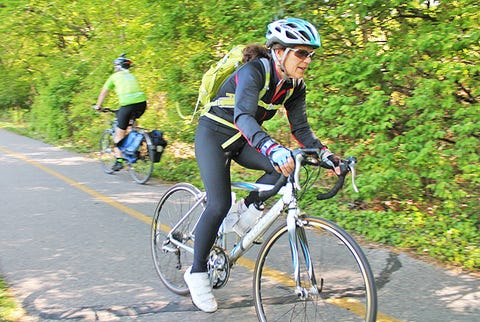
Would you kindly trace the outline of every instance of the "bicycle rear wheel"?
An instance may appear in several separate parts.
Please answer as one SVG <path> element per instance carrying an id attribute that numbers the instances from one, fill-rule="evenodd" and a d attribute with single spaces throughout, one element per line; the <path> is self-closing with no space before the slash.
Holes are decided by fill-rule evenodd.
<path id="1" fill-rule="evenodd" d="M 146 183 L 150 178 L 153 171 L 153 160 L 150 154 L 149 148 L 150 139 L 146 133 L 143 133 L 143 137 L 141 142 L 136 153 L 137 159 L 134 163 L 129 163 L 129 172 L 134 181 L 140 184 Z"/>
<path id="2" fill-rule="evenodd" d="M 305 257 L 299 253 L 300 281 L 301 287 L 309 293 L 303 299 L 297 295 L 292 265 L 285 264 L 292 262 L 289 240 L 289 235 L 285 224 L 276 229 L 262 247 L 258 256 L 254 273 L 254 298 L 257 315 L 260 321 L 365 321 L 372 322 L 376 320 L 377 300 L 373 274 L 366 258 L 360 247 L 348 233 L 330 221 L 318 218 L 307 217 L 302 220 L 307 241 L 310 246 L 311 260 L 319 291 L 316 295 L 308 274 Z M 302 253 L 302 245 L 298 243 L 299 252 Z"/>
<path id="3" fill-rule="evenodd" d="M 204 209 L 204 202 L 201 202 L 196 208 L 192 208 L 203 196 L 200 191 L 192 185 L 187 183 L 180 183 L 173 186 L 165 192 L 158 204 L 155 211 L 152 223 L 151 234 L 151 251 L 154 264 L 158 275 L 167 288 L 176 294 L 187 295 L 189 291 L 183 277 L 185 271 L 193 262 L 193 231 L 198 220 Z M 172 239 L 185 245 L 190 248 L 190 251 L 172 243 Z"/>
<path id="4" fill-rule="evenodd" d="M 113 133 L 111 129 L 106 129 L 102 134 L 100 139 L 99 148 L 99 158 L 103 168 L 104 172 L 109 174 L 113 173 L 112 167 L 116 161 L 116 157 L 114 151 L 114 140 Z"/>

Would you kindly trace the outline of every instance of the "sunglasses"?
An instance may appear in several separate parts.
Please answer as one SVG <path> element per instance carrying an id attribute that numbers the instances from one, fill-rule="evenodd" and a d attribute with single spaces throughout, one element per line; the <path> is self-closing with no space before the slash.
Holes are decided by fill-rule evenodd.
<path id="1" fill-rule="evenodd" d="M 315 51 L 309 51 L 304 49 L 292 48 L 288 48 L 288 50 L 292 51 L 296 57 L 302 60 L 309 58 L 313 59 L 314 55 L 315 55 Z"/>

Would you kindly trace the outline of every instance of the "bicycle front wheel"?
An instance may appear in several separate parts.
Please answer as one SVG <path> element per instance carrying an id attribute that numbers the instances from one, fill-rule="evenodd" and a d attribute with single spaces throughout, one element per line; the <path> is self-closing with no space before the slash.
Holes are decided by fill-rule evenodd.
<path id="1" fill-rule="evenodd" d="M 99 150 L 99 158 L 103 168 L 104 172 L 109 174 L 113 173 L 112 167 L 116 161 L 116 157 L 114 151 L 114 138 L 113 133 L 111 129 L 106 129 L 102 134 L 100 139 Z"/>
<path id="2" fill-rule="evenodd" d="M 140 144 L 136 153 L 137 160 L 129 165 L 129 172 L 134 181 L 140 184 L 146 183 L 150 178 L 153 171 L 153 160 L 151 157 L 149 149 L 149 143 L 150 139 L 146 137 L 149 134 L 146 134 L 144 132 L 142 140 Z"/>
<path id="3" fill-rule="evenodd" d="M 193 246 L 194 238 L 193 234 L 197 222 L 204 209 L 204 201 L 199 203 L 194 209 L 193 207 L 203 196 L 199 190 L 191 184 L 185 183 L 180 183 L 173 186 L 165 192 L 158 204 L 155 211 L 152 223 L 151 236 L 151 251 L 154 264 L 158 275 L 167 288 L 176 294 L 187 295 L 189 291 L 183 277 L 185 271 L 193 262 Z M 179 243 L 187 247 L 179 247 L 178 243 Z"/>
<path id="4" fill-rule="evenodd" d="M 308 273 L 308 262 L 302 252 L 302 243 L 298 242 L 300 278 L 300 289 L 296 288 L 292 266 L 285 263 L 292 263 L 291 249 L 287 227 L 283 225 L 276 229 L 262 247 L 258 256 L 254 273 L 254 298 L 257 315 L 260 321 L 365 321 L 372 322 L 376 320 L 377 300 L 373 274 L 366 258 L 360 247 L 349 234 L 332 222 L 318 218 L 307 217 L 302 219 L 306 238 L 310 247 L 310 259 L 318 287 L 313 286 Z"/>

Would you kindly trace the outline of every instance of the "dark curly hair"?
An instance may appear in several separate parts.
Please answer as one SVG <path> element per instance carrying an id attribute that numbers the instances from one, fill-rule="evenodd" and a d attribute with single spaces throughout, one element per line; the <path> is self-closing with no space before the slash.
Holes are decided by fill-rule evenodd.
<path id="1" fill-rule="evenodd" d="M 243 57 L 242 62 L 245 63 L 252 60 L 256 58 L 268 58 L 270 57 L 269 52 L 269 50 L 263 45 L 256 43 L 252 44 L 250 44 L 245 47 L 242 52 L 243 53 Z"/>

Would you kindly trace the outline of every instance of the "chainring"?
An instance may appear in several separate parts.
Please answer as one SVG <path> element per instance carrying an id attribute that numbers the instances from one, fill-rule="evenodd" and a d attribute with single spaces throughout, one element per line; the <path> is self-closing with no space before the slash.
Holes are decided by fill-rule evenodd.
<path id="1" fill-rule="evenodd" d="M 218 289 L 223 287 L 226 285 L 230 275 L 230 265 L 228 257 L 222 248 L 215 246 L 211 250 L 207 266 L 207 267 L 212 285 L 212 288 Z"/>

